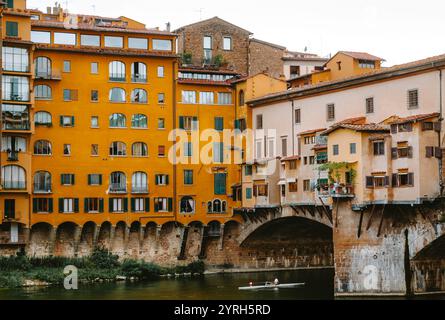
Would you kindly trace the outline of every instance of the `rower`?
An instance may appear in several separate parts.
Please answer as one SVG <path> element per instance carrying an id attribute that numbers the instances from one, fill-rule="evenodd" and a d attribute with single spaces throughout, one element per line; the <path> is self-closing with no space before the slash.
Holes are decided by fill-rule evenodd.
<path id="1" fill-rule="evenodd" d="M 276 278 L 275 277 L 274 284 L 276 287 L 279 283 L 279 280 Z"/>

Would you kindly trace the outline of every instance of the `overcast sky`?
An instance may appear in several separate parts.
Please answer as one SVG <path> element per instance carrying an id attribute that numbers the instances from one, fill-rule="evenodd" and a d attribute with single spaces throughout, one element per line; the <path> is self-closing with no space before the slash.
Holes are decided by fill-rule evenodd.
<path id="1" fill-rule="evenodd" d="M 123 15 L 145 23 L 149 27 L 159 27 L 164 29 L 167 22 L 171 22 L 173 29 L 191 23 L 217 16 L 252 32 L 255 38 L 285 46 L 290 50 L 301 51 L 306 47 L 312 52 L 325 56 L 341 50 L 364 51 L 386 59 L 385 67 L 435 55 L 445 53 L 444 31 L 445 27 L 445 2 L 434 0 L 327 0 L 284 0 L 266 1 L 256 0 L 167 0 L 161 1 L 139 0 L 64 0 L 60 3 L 72 13 L 93 14 L 112 17 L 117 17 Z M 28 0 L 28 8 L 37 8 L 44 11 L 47 6 L 54 5 L 55 1 L 43 0 Z"/>

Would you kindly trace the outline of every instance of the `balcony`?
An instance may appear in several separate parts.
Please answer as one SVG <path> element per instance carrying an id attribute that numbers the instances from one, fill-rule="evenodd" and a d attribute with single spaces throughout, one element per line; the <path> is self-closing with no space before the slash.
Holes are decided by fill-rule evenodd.
<path id="1" fill-rule="evenodd" d="M 26 190 L 26 182 L 24 181 L 3 181 L 2 184 L 3 190 Z"/>
<path id="2" fill-rule="evenodd" d="M 31 125 L 28 119 L 20 119 L 14 120 L 8 119 L 4 119 L 3 124 L 3 130 L 20 131 L 27 131 L 31 130 Z"/>
<path id="3" fill-rule="evenodd" d="M 123 193 L 127 193 L 127 188 L 125 184 L 117 183 L 113 183 L 109 185 L 109 193 L 115 193 L 119 194 Z"/>
<path id="4" fill-rule="evenodd" d="M 124 74 L 115 73 L 111 73 L 109 76 L 109 81 L 118 82 L 125 82 L 126 80 L 126 75 Z"/>
<path id="5" fill-rule="evenodd" d="M 7 161 L 14 162 L 18 161 L 19 159 L 19 152 L 15 150 L 12 150 L 12 151 L 8 149 L 7 152 L 8 158 L 7 156 Z"/>
<path id="6" fill-rule="evenodd" d="M 147 83 L 147 77 L 144 75 L 134 74 L 136 75 L 132 75 L 131 80 L 132 82 L 137 83 Z M 122 81 L 125 81 L 125 77 L 124 80 Z M 111 81 L 113 81 L 112 79 Z"/>
<path id="7" fill-rule="evenodd" d="M 353 198 L 355 197 L 354 190 L 352 185 L 347 185 L 342 184 L 338 185 L 332 185 L 329 189 L 329 195 L 333 198 Z"/>
<path id="8" fill-rule="evenodd" d="M 17 93 L 12 93 L 10 94 L 6 94 L 3 98 L 3 100 L 7 101 L 22 102 L 28 102 L 30 101 L 29 97 L 29 93 L 25 93 L 21 94 Z"/>
<path id="9" fill-rule="evenodd" d="M 5 210 L 4 214 L 3 219 L 2 218 L 3 223 L 12 223 L 20 221 L 22 216 L 22 212 L 18 211 L 16 211 L 6 212 Z"/>
<path id="10" fill-rule="evenodd" d="M 130 191 L 134 194 L 147 194 L 149 193 L 148 189 L 148 185 L 144 185 L 146 186 L 132 186 L 132 191 Z"/>
<path id="11" fill-rule="evenodd" d="M 29 64 L 21 63 L 11 63 L 3 61 L 2 68 L 4 72 L 12 72 L 17 73 L 15 72 L 25 73 L 29 73 Z"/>
<path id="12" fill-rule="evenodd" d="M 39 80 L 54 80 L 58 81 L 62 80 L 62 75 L 60 71 L 59 70 L 45 71 L 36 71 L 34 77 L 34 79 Z"/>
<path id="13" fill-rule="evenodd" d="M 47 194 L 52 193 L 52 185 L 48 183 L 44 184 L 38 183 L 34 183 L 33 188 L 33 192 L 36 194 Z"/>

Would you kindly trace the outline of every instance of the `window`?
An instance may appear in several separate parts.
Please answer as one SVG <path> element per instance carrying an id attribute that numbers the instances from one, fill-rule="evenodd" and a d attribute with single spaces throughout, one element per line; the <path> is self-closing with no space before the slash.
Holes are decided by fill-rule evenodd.
<path id="1" fill-rule="evenodd" d="M 131 102 L 136 103 L 146 103 L 148 102 L 148 98 L 147 93 L 144 89 L 134 89 L 131 94 Z"/>
<path id="2" fill-rule="evenodd" d="M 51 34 L 50 32 L 42 31 L 31 31 L 31 41 L 35 43 L 50 44 L 51 42 Z"/>
<path id="3" fill-rule="evenodd" d="M 292 182 L 294 183 L 289 183 L 289 192 L 298 192 L 298 183 L 296 182 Z"/>
<path id="4" fill-rule="evenodd" d="M 155 184 L 158 185 L 164 186 L 169 184 L 169 176 L 165 174 L 159 174 L 155 175 Z"/>
<path id="5" fill-rule="evenodd" d="M 196 104 L 196 92 L 194 91 L 184 91 L 183 89 L 182 94 L 182 103 L 185 104 Z"/>
<path id="6" fill-rule="evenodd" d="M 102 198 L 85 198 L 84 200 L 84 204 L 85 208 L 84 209 L 85 213 L 103 213 L 104 211 L 104 199 Z"/>
<path id="7" fill-rule="evenodd" d="M 203 104 L 214 104 L 214 93 L 212 92 L 200 92 L 200 98 L 199 96 L 200 102 L 198 103 Z"/>
<path id="8" fill-rule="evenodd" d="M 161 145 L 159 146 L 158 147 L 158 157 L 165 157 L 165 146 Z"/>
<path id="9" fill-rule="evenodd" d="M 52 64 L 50 59 L 46 57 L 37 57 L 34 62 L 35 64 L 35 74 L 36 78 L 51 79 L 52 73 Z"/>
<path id="10" fill-rule="evenodd" d="M 184 156 L 187 157 L 192 157 L 192 143 L 190 142 L 184 142 Z"/>
<path id="11" fill-rule="evenodd" d="M 110 102 L 115 102 L 119 103 L 126 102 L 126 93 L 124 89 L 120 88 L 113 88 L 110 90 L 109 97 Z"/>
<path id="12" fill-rule="evenodd" d="M 2 47 L 2 66 L 3 70 L 8 71 L 25 72 L 29 72 L 29 54 L 27 49 L 23 48 L 7 47 Z"/>
<path id="13" fill-rule="evenodd" d="M 155 212 L 172 212 L 172 198 L 154 198 L 154 208 Z"/>
<path id="14" fill-rule="evenodd" d="M 413 187 L 414 185 L 414 173 L 402 172 L 403 173 L 393 174 L 392 177 L 392 186 L 395 187 Z"/>
<path id="15" fill-rule="evenodd" d="M 245 102 L 245 95 L 243 90 L 240 90 L 239 93 L 239 106 L 244 106 Z"/>
<path id="16" fill-rule="evenodd" d="M 213 147 L 213 159 L 214 163 L 223 163 L 224 161 L 224 146 L 223 142 L 214 142 Z"/>
<path id="17" fill-rule="evenodd" d="M 225 195 L 226 193 L 226 182 L 227 174 L 225 173 L 215 173 L 214 176 L 214 194 L 217 195 Z"/>
<path id="18" fill-rule="evenodd" d="M 256 152 L 256 158 L 259 159 L 262 157 L 262 141 L 257 139 L 255 148 Z"/>
<path id="19" fill-rule="evenodd" d="M 184 170 L 183 175 L 184 173 L 184 185 L 193 185 L 193 170 Z"/>
<path id="20" fill-rule="evenodd" d="M 43 111 L 38 111 L 40 112 L 36 112 L 34 118 L 35 125 L 51 125 L 52 123 L 52 118 L 50 113 Z"/>
<path id="21" fill-rule="evenodd" d="M 158 129 L 165 129 L 165 119 L 163 118 L 158 118 Z"/>
<path id="22" fill-rule="evenodd" d="M 335 105 L 333 104 L 328 104 L 327 107 L 327 121 L 331 121 L 335 120 Z"/>
<path id="23" fill-rule="evenodd" d="M 1 151 L 4 152 L 12 153 L 21 152 L 26 152 L 27 150 L 27 141 L 25 138 L 16 136 L 8 136 L 4 134 L 3 134 L 1 138 Z"/>
<path id="24" fill-rule="evenodd" d="M 263 129 L 263 116 L 262 114 L 258 114 L 257 116 L 256 114 L 256 129 Z"/>
<path id="25" fill-rule="evenodd" d="M 1 109 L 2 115 L 3 129 L 12 130 L 30 130 L 29 115 L 29 111 L 28 106 L 24 105 L 19 105 L 3 104 Z"/>
<path id="26" fill-rule="evenodd" d="M 109 198 L 109 208 L 110 212 L 115 213 L 120 213 L 127 212 L 128 210 L 128 199 L 126 198 Z"/>
<path id="27" fill-rule="evenodd" d="M 374 113 L 374 98 L 372 97 L 366 99 L 366 113 L 369 114 Z"/>
<path id="28" fill-rule="evenodd" d="M 65 60 L 63 63 L 63 72 L 67 72 L 65 73 L 71 72 L 71 61 Z"/>
<path id="29" fill-rule="evenodd" d="M 246 188 L 246 199 L 252 199 L 252 188 Z"/>
<path id="30" fill-rule="evenodd" d="M 14 8 L 14 0 L 7 0 L 6 3 L 6 8 Z"/>
<path id="31" fill-rule="evenodd" d="M 227 205 L 226 201 L 222 201 L 218 199 L 214 199 L 216 200 L 210 201 L 208 203 L 208 213 L 226 213 L 227 209 Z"/>
<path id="32" fill-rule="evenodd" d="M 148 156 L 148 148 L 146 143 L 142 142 L 134 142 L 132 146 L 132 156 L 137 157 L 144 157 Z"/>
<path id="33" fill-rule="evenodd" d="M 231 105 L 232 103 L 232 94 L 230 93 L 220 93 L 222 92 L 218 93 L 218 104 L 221 105 Z"/>
<path id="34" fill-rule="evenodd" d="M 81 40 L 81 46 L 85 46 L 100 47 L 100 36 L 96 35 L 86 35 L 82 34 L 81 37 L 80 42 Z"/>
<path id="35" fill-rule="evenodd" d="M 390 186 L 389 181 L 390 181 L 389 176 L 386 176 L 376 175 L 374 176 L 367 176 L 366 179 L 366 188 L 379 188 L 388 187 Z"/>
<path id="36" fill-rule="evenodd" d="M 88 185 L 91 186 L 97 186 L 102 185 L 102 175 L 100 174 L 88 174 Z"/>
<path id="37" fill-rule="evenodd" d="M 26 189 L 26 174 L 25 169 L 19 166 L 13 165 L 9 165 L 2 167 L 2 185 L 5 190 L 22 190 Z"/>
<path id="38" fill-rule="evenodd" d="M 373 144 L 374 155 L 377 156 L 381 155 L 385 155 L 385 145 L 384 141 L 374 141 Z"/>
<path id="39" fill-rule="evenodd" d="M 289 169 L 292 170 L 296 170 L 297 168 L 297 161 L 295 160 L 291 160 L 293 161 L 289 161 Z"/>
<path id="40" fill-rule="evenodd" d="M 315 135 L 311 135 L 313 136 L 308 136 L 304 137 L 304 144 L 306 145 L 315 144 L 315 141 L 316 139 Z"/>
<path id="41" fill-rule="evenodd" d="M 49 141 L 43 140 L 39 140 L 35 142 L 34 147 L 34 155 L 51 155 L 52 153 L 52 149 L 51 144 Z"/>
<path id="42" fill-rule="evenodd" d="M 126 78 L 126 67 L 124 63 L 120 61 L 111 61 L 109 64 L 109 81 L 125 82 Z"/>
<path id="43" fill-rule="evenodd" d="M 12 76 L 2 75 L 2 100 L 21 101 L 30 101 L 30 92 L 29 79 L 26 77 Z M 38 99 L 38 97 L 35 98 Z"/>
<path id="44" fill-rule="evenodd" d="M 179 129 L 183 129 L 187 131 L 196 130 L 197 130 L 198 126 L 198 119 L 197 117 L 187 116 L 180 116 L 179 119 Z"/>
<path id="45" fill-rule="evenodd" d="M 71 186 L 75 184 L 75 178 L 74 174 L 61 174 L 61 184 L 65 186 Z"/>
<path id="46" fill-rule="evenodd" d="M 268 148 L 267 146 L 268 156 L 269 158 L 273 158 L 275 155 L 275 140 L 273 139 L 269 139 L 268 142 Z"/>
<path id="47" fill-rule="evenodd" d="M 242 132 L 244 132 L 246 129 L 247 128 L 246 119 L 237 119 L 239 120 L 235 120 L 235 125 L 234 123 L 235 129 L 239 129 Z"/>
<path id="48" fill-rule="evenodd" d="M 252 166 L 250 165 L 246 165 L 245 168 L 245 176 L 251 176 L 252 174 Z"/>
<path id="49" fill-rule="evenodd" d="M 164 67 L 162 66 L 158 66 L 157 69 L 157 77 L 162 78 L 165 76 L 164 73 Z"/>
<path id="50" fill-rule="evenodd" d="M 53 211 L 53 199 L 51 198 L 34 198 L 33 201 L 33 213 L 52 213 Z"/>
<path id="51" fill-rule="evenodd" d="M 371 60 L 359 60 L 359 68 L 365 68 L 374 69 L 375 67 L 375 62 Z"/>
<path id="52" fill-rule="evenodd" d="M 311 187 L 310 180 L 303 180 L 303 191 L 305 192 L 309 192 L 311 191 Z"/>
<path id="53" fill-rule="evenodd" d="M 147 50 L 148 48 L 148 39 L 140 38 L 128 38 L 128 48 L 133 49 L 138 49 Z"/>
<path id="54" fill-rule="evenodd" d="M 232 50 L 232 38 L 230 37 L 224 37 L 223 40 L 223 49 L 226 50 Z"/>
<path id="55" fill-rule="evenodd" d="M 99 98 L 99 95 L 98 90 L 91 90 L 91 101 L 94 102 L 98 102 Z"/>
<path id="56" fill-rule="evenodd" d="M 6 21 L 6 36 L 13 37 L 18 37 L 18 23 L 16 22 Z"/>
<path id="57" fill-rule="evenodd" d="M 105 47 L 119 48 L 123 48 L 123 37 L 106 36 L 104 37 L 105 43 Z"/>
<path id="58" fill-rule="evenodd" d="M 54 32 L 54 44 L 67 45 L 76 45 L 76 34 L 74 33 L 64 33 Z"/>
<path id="59" fill-rule="evenodd" d="M 127 191 L 126 184 L 126 175 L 122 172 L 112 172 L 110 175 L 110 182 L 109 191 L 114 193 L 119 192 L 125 192 Z"/>
<path id="60" fill-rule="evenodd" d="M 90 65 L 90 73 L 93 74 L 98 74 L 98 63 L 96 62 L 92 62 Z"/>
<path id="61" fill-rule="evenodd" d="M 51 184 L 51 175 L 49 172 L 43 171 L 39 171 L 35 173 L 33 181 L 34 188 L 33 189 L 35 193 L 50 193 L 52 189 Z"/>
<path id="62" fill-rule="evenodd" d="M 256 184 L 255 186 L 254 184 L 254 188 L 253 192 L 255 197 L 267 197 L 268 195 L 268 185 L 266 184 Z"/>
<path id="63" fill-rule="evenodd" d="M 71 154 L 71 144 L 64 144 L 63 149 L 63 155 L 66 156 L 70 156 Z"/>
<path id="64" fill-rule="evenodd" d="M 215 130 L 219 131 L 223 131 L 224 129 L 224 118 L 222 117 L 215 117 L 214 120 L 214 124 Z"/>
<path id="65" fill-rule="evenodd" d="M 165 104 L 165 94 L 163 93 L 158 93 L 158 104 Z"/>
<path id="66" fill-rule="evenodd" d="M 99 122 L 98 118 L 99 120 L 98 116 L 92 116 L 90 120 L 91 129 L 92 128 L 99 128 L 99 125 L 98 120 Z"/>
<path id="67" fill-rule="evenodd" d="M 60 116 L 60 126 L 63 127 L 73 127 L 74 125 L 74 116 Z"/>
<path id="68" fill-rule="evenodd" d="M 150 199 L 148 198 L 132 198 L 131 201 L 131 212 L 137 213 L 144 212 L 149 212 L 150 210 Z"/>
<path id="69" fill-rule="evenodd" d="M 403 158 L 412 158 L 413 154 L 413 148 L 410 146 L 409 146 L 407 142 L 399 142 L 396 148 L 392 148 L 392 159 Z"/>
<path id="70" fill-rule="evenodd" d="M 350 154 L 356 154 L 356 143 L 350 143 Z"/>
<path id="71" fill-rule="evenodd" d="M 126 126 L 126 116 L 120 113 L 113 113 L 109 118 L 109 124 L 110 128 L 125 128 Z"/>
<path id="72" fill-rule="evenodd" d="M 153 39 L 152 42 L 152 46 L 153 50 L 160 51 L 172 51 L 172 42 L 171 40 Z"/>
<path id="73" fill-rule="evenodd" d="M 333 155 L 339 155 L 339 145 L 333 145 Z"/>
<path id="74" fill-rule="evenodd" d="M 148 181 L 147 174 L 144 172 L 134 172 L 132 176 L 132 193 L 148 193 Z"/>
<path id="75" fill-rule="evenodd" d="M 68 89 L 64 89 L 63 92 L 63 97 L 64 101 L 77 101 L 78 99 L 78 91 L 76 90 Z"/>
<path id="76" fill-rule="evenodd" d="M 206 49 L 212 49 L 212 37 L 210 36 L 204 36 L 203 41 L 203 48 Z"/>
<path id="77" fill-rule="evenodd" d="M 398 132 L 412 132 L 413 130 L 413 126 L 411 122 L 407 122 L 409 123 L 399 124 L 398 127 Z"/>
<path id="78" fill-rule="evenodd" d="M 181 214 L 194 213 L 195 211 L 195 202 L 192 197 L 186 196 L 184 197 L 182 197 L 180 201 L 180 212 Z"/>
<path id="79" fill-rule="evenodd" d="M 15 199 L 5 199 L 4 202 L 4 218 L 7 219 L 15 219 Z"/>
<path id="80" fill-rule="evenodd" d="M 99 154 L 99 148 L 98 144 L 91 144 L 91 156 L 98 156 Z"/>
<path id="81" fill-rule="evenodd" d="M 112 142 L 110 146 L 109 155 L 112 156 L 126 156 L 126 144 L 122 142 Z"/>
<path id="82" fill-rule="evenodd" d="M 342 70 L 341 61 L 337 61 L 337 65 L 338 71 L 341 71 Z"/>
<path id="83" fill-rule="evenodd" d="M 295 112 L 295 122 L 296 124 L 300 124 L 301 122 L 301 109 L 296 109 Z"/>
<path id="84" fill-rule="evenodd" d="M 416 90 L 409 90 L 408 93 L 408 109 L 415 109 L 419 107 L 419 96 L 417 88 Z"/>
<path id="85" fill-rule="evenodd" d="M 131 76 L 132 82 L 144 83 L 147 82 L 147 68 L 145 64 L 140 62 L 133 62 L 131 66 Z"/>
<path id="86" fill-rule="evenodd" d="M 310 165 L 314 165 L 315 163 L 315 157 L 313 156 L 309 156 L 309 163 Z"/>

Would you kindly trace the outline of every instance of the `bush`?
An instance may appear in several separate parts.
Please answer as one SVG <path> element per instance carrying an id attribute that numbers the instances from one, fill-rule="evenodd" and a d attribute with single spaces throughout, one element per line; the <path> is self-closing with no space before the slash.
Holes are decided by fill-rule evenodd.
<path id="1" fill-rule="evenodd" d="M 188 272 L 195 273 L 203 274 L 205 270 L 205 265 L 203 261 L 201 260 L 199 260 L 191 263 L 187 266 Z"/>
<path id="2" fill-rule="evenodd" d="M 65 276 L 63 273 L 63 269 L 61 268 L 40 268 L 33 270 L 25 275 L 29 279 L 34 279 L 46 282 L 52 284 L 62 284 L 64 280 Z"/>
<path id="3" fill-rule="evenodd" d="M 6 273 L 0 274 L 0 288 L 16 288 L 21 286 L 23 282 L 22 276 L 18 273 L 14 272 L 12 273 Z"/>
<path id="4" fill-rule="evenodd" d="M 134 260 L 125 260 L 122 265 L 122 271 L 125 276 L 129 277 L 133 277 L 141 279 L 151 279 L 156 278 L 160 275 L 162 270 L 159 266 L 149 263 L 141 262 Z"/>
<path id="5" fill-rule="evenodd" d="M 120 264 L 118 260 L 120 258 L 116 255 L 114 255 L 110 252 L 109 251 L 102 248 L 95 248 L 92 254 L 89 258 L 90 261 L 92 265 L 98 268 L 103 269 L 111 269 L 120 266 Z"/>
<path id="6" fill-rule="evenodd" d="M 85 268 L 88 264 L 87 259 L 81 258 L 77 258 L 55 257 L 40 257 L 38 258 L 34 257 L 29 259 L 31 265 L 36 268 L 63 268 L 68 265 L 73 265 L 79 268 Z"/>
<path id="7" fill-rule="evenodd" d="M 0 257 L 0 270 L 3 271 L 14 271 L 18 270 L 25 271 L 29 270 L 33 267 L 32 266 L 27 257 L 20 255 L 21 256 Z"/>

